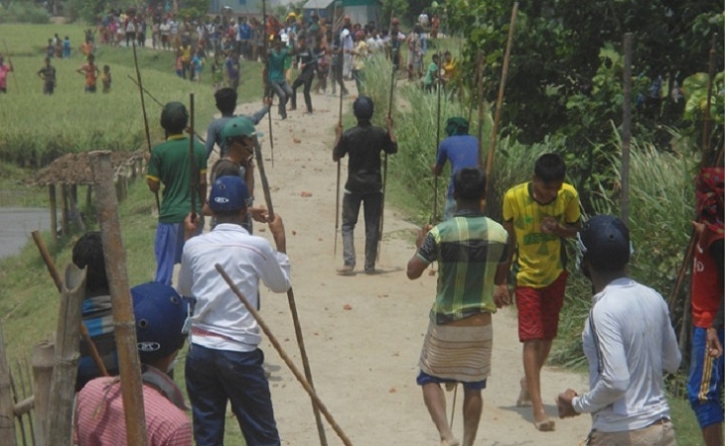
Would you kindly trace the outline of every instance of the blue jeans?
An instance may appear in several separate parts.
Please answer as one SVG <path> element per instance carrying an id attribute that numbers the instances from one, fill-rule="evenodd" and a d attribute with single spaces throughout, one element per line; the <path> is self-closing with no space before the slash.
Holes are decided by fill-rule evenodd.
<path id="1" fill-rule="evenodd" d="M 186 387 L 192 407 L 194 436 L 197 446 L 212 446 L 223 445 L 225 417 L 227 401 L 231 402 L 232 410 L 237 419 L 247 445 L 252 446 L 280 446 L 280 440 L 274 417 L 269 385 L 263 369 L 264 355 L 260 349 L 250 352 L 238 352 L 209 349 L 192 343 L 186 359 Z"/>
<path id="2" fill-rule="evenodd" d="M 157 268 L 154 281 L 171 286 L 174 265 L 180 262 L 185 242 L 184 223 L 181 223 L 158 223 L 155 239 L 154 247 L 157 264 Z M 203 216 L 200 216 L 200 224 L 196 236 L 202 232 L 204 224 Z"/>

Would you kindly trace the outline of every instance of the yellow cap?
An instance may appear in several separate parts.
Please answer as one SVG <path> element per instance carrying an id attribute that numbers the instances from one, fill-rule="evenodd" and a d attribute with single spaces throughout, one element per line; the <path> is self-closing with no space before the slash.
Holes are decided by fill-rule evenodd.
<path id="1" fill-rule="evenodd" d="M 294 12 L 290 12 L 287 17 L 287 19 L 294 18 L 296 18 L 297 17 L 295 13 Z"/>

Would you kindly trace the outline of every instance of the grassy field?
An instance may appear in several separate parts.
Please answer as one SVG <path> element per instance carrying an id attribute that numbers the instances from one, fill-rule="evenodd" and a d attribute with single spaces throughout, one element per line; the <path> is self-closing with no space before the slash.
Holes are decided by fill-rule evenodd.
<path id="1" fill-rule="evenodd" d="M 97 94 L 84 94 L 84 77 L 75 71 L 85 62 L 77 47 L 81 43 L 83 27 L 78 25 L 3 25 L 3 33 L 15 70 L 8 78 L 8 94 L 3 97 L 0 109 L 0 159 L 25 167 L 42 167 L 62 153 L 103 149 L 116 150 L 134 150 L 145 145 L 143 118 L 138 90 L 128 76 L 136 76 L 131 48 L 100 46 L 96 52 L 96 63 L 100 68 L 109 64 L 113 81 L 110 94 L 102 94 L 100 80 Z M 144 87 L 162 103 L 177 101 L 188 103 L 190 93 L 194 91 L 197 127 L 204 128 L 216 112 L 208 66 L 202 83 L 192 83 L 179 78 L 174 74 L 174 57 L 171 52 L 140 48 L 138 54 Z M 71 59 L 52 59 L 57 72 L 57 84 L 54 96 L 43 95 L 43 81 L 35 74 L 44 64 L 44 45 L 54 33 L 71 38 L 74 49 Z M 260 82 L 261 63 L 243 63 L 242 70 L 243 82 L 239 91 L 240 98 L 261 98 Z M 164 136 L 158 122 L 161 107 L 147 97 L 146 108 L 153 143 L 161 141 Z"/>

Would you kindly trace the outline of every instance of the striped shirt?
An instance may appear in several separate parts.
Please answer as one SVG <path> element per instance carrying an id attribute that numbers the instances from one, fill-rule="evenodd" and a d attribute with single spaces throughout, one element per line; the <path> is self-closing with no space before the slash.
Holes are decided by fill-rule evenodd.
<path id="1" fill-rule="evenodd" d="M 430 313 L 431 320 L 440 325 L 484 312 L 494 313 L 497 309 L 493 300 L 494 281 L 498 265 L 505 262 L 507 258 L 507 232 L 501 225 L 475 211 L 461 210 L 453 218 L 438 225 L 431 229 L 419 250 L 417 255 L 427 263 L 438 262 L 439 270 L 436 299 Z"/>

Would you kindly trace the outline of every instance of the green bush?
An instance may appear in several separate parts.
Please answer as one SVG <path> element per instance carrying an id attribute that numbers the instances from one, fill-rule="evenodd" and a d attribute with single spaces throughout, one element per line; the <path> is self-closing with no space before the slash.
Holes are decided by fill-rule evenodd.
<path id="1" fill-rule="evenodd" d="M 15 2 L 6 7 L 0 7 L 0 23 L 20 23 L 43 24 L 49 23 L 50 15 L 47 10 L 41 7 L 38 7 L 31 3 L 19 3 Z"/>

